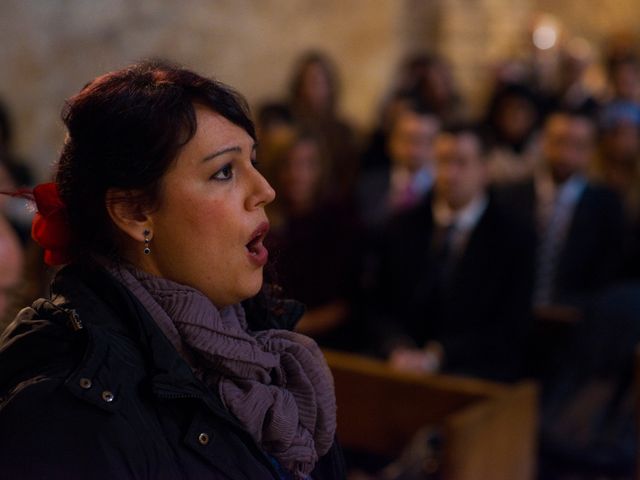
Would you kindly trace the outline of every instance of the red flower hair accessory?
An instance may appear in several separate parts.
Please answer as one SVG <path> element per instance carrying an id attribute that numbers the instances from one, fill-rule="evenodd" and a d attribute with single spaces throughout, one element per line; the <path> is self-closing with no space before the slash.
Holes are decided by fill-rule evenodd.
<path id="1" fill-rule="evenodd" d="M 72 257 L 71 251 L 72 237 L 66 207 L 60 198 L 56 183 L 45 183 L 34 187 L 33 195 L 37 208 L 32 224 L 31 236 L 44 250 L 44 260 L 46 264 L 51 266 L 69 263 Z"/>

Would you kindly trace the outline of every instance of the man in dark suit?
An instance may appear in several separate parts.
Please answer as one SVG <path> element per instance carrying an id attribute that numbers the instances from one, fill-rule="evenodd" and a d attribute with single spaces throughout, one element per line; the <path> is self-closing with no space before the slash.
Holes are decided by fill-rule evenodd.
<path id="1" fill-rule="evenodd" d="M 392 215 L 416 205 L 432 187 L 434 166 L 433 149 L 434 140 L 440 128 L 440 122 L 434 114 L 416 101 L 406 101 L 399 108 L 393 119 L 387 148 L 391 163 L 364 172 L 360 179 L 357 192 L 360 214 L 365 225 L 374 229 L 383 226 Z"/>
<path id="2" fill-rule="evenodd" d="M 498 193 L 499 200 L 510 207 L 538 236 L 534 291 L 534 303 L 539 307 L 562 304 L 579 306 L 595 292 L 608 285 L 616 276 L 619 269 L 623 250 L 624 218 L 621 202 L 613 192 L 604 187 L 591 183 L 584 174 L 594 150 L 595 127 L 591 118 L 578 112 L 560 111 L 550 114 L 545 123 L 542 136 L 542 162 L 533 179 L 505 188 Z"/>
<path id="3" fill-rule="evenodd" d="M 440 134 L 436 141 L 436 179 L 433 193 L 417 207 L 394 218 L 390 224 L 381 254 L 377 299 L 378 310 L 370 318 L 380 321 L 371 328 L 377 328 L 383 338 L 383 349 L 389 356 L 391 363 L 399 368 L 429 372 L 442 371 L 502 380 L 514 380 L 521 372 L 526 338 L 529 330 L 533 248 L 533 238 L 497 206 L 487 193 L 487 168 L 478 136 L 469 129 Z"/>
<path id="4" fill-rule="evenodd" d="M 579 112 L 557 111 L 548 116 L 542 131 L 541 163 L 532 180 L 511 186 L 499 192 L 501 199 L 538 233 L 534 295 L 536 322 L 530 348 L 531 361 L 529 368 L 541 386 L 540 411 L 540 478 L 558 478 L 581 477 L 586 472 L 597 472 L 604 477 L 626 475 L 625 443 L 634 438 L 618 426 L 625 423 L 628 388 L 631 383 L 629 341 L 621 341 L 621 336 L 633 340 L 637 333 L 628 320 L 634 318 L 634 288 L 607 288 L 617 277 L 623 252 L 624 219 L 621 202 L 613 192 L 588 180 L 584 174 L 594 150 L 595 128 L 592 120 Z M 616 345 L 615 349 L 607 352 L 607 345 Z"/>

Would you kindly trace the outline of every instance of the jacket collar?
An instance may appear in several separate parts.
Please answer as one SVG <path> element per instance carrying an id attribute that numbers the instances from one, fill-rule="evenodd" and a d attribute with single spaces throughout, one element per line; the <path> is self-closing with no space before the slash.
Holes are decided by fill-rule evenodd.
<path id="1" fill-rule="evenodd" d="M 58 273 L 52 287 L 52 300 L 39 299 L 29 308 L 24 309 L 0 337 L 0 395 L 6 394 L 5 387 L 14 391 L 22 386 L 46 379 L 48 369 L 55 375 L 66 375 L 65 386 L 75 396 L 105 411 L 116 413 L 128 395 L 137 395 L 141 382 L 146 383 L 156 397 L 164 399 L 192 398 L 201 402 L 205 409 L 195 409 L 190 428 L 200 428 L 204 423 L 213 421 L 203 412 L 210 411 L 216 422 L 221 421 L 236 431 L 256 457 L 277 477 L 273 466 L 266 455 L 251 436 L 227 410 L 217 395 L 199 381 L 143 307 L 127 289 L 99 266 L 67 266 Z"/>
<path id="2" fill-rule="evenodd" d="M 135 385 L 135 375 L 148 377 L 154 395 L 164 398 L 196 398 L 201 400 L 219 417 L 239 427 L 237 420 L 227 412 L 219 398 L 207 391 L 207 387 L 199 381 L 138 300 L 120 283 L 100 267 L 91 265 L 65 267 L 57 276 L 52 287 L 53 301 L 56 307 L 71 312 L 71 306 L 81 328 L 85 331 L 87 342 L 85 354 L 77 369 L 68 377 L 66 384 L 74 394 L 108 410 L 116 409 L 119 405 L 118 398 Z M 138 356 L 130 359 L 133 365 L 145 365 L 145 371 L 137 371 L 127 366 L 127 356 Z M 98 382 L 98 388 L 82 388 L 88 384 L 82 379 L 88 379 L 93 383 Z M 116 345 L 124 347 L 117 355 L 111 355 L 110 349 Z M 113 365 L 120 360 L 121 365 Z"/>

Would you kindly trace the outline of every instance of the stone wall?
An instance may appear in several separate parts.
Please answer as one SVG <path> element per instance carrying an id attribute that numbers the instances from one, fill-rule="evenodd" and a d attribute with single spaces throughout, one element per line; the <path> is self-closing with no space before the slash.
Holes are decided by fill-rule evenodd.
<path id="1" fill-rule="evenodd" d="M 534 4 L 538 10 L 550 13 L 561 19 L 567 30 L 573 34 L 598 42 L 604 39 L 606 32 L 625 30 L 633 34 L 640 34 L 640 24 L 638 20 L 640 16 L 640 2 L 636 0 L 535 0 Z"/>
<path id="2" fill-rule="evenodd" d="M 622 27 L 636 28 L 631 21 L 640 17 L 640 2 L 634 0 L 322 0 L 1 0 L 0 8 L 0 96 L 8 103 L 16 124 L 16 150 L 34 165 L 39 178 L 45 178 L 62 142 L 63 132 L 58 117 L 63 101 L 96 75 L 148 56 L 166 57 L 233 85 L 247 96 L 252 104 L 284 95 L 292 64 L 300 53 L 309 48 L 321 48 L 334 57 L 342 77 L 342 111 L 363 129 L 372 123 L 380 101 L 392 80 L 392 73 L 406 52 L 424 49 L 440 51 L 451 58 L 462 91 L 476 109 L 480 106 L 490 66 L 518 42 L 532 12 L 541 9 L 554 13 L 573 31 L 597 42 L 610 30 Z"/>
<path id="3" fill-rule="evenodd" d="M 62 142 L 63 134 L 59 113 L 64 99 L 76 92 L 85 82 L 99 74 L 145 57 L 154 56 L 165 57 L 233 85 L 253 103 L 285 94 L 291 68 L 298 55 L 307 48 L 321 48 L 334 57 L 342 77 L 344 113 L 358 124 L 365 124 L 375 113 L 378 98 L 387 86 L 401 50 L 400 22 L 403 3 L 391 0 L 303 0 L 2 0 L 0 7 L 0 95 L 8 104 L 15 120 L 17 133 L 16 150 L 33 163 L 40 179 L 46 176 Z"/>

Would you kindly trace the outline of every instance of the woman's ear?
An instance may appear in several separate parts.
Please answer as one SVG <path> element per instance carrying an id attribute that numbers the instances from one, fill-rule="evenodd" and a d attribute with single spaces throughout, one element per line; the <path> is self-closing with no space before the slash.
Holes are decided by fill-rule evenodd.
<path id="1" fill-rule="evenodd" d="M 145 238 L 145 232 L 152 232 L 152 222 L 150 217 L 139 200 L 140 196 L 134 191 L 111 188 L 107 190 L 105 199 L 107 211 L 112 221 L 121 231 L 132 239 L 137 242 L 143 242 L 149 239 L 148 234 Z"/>

